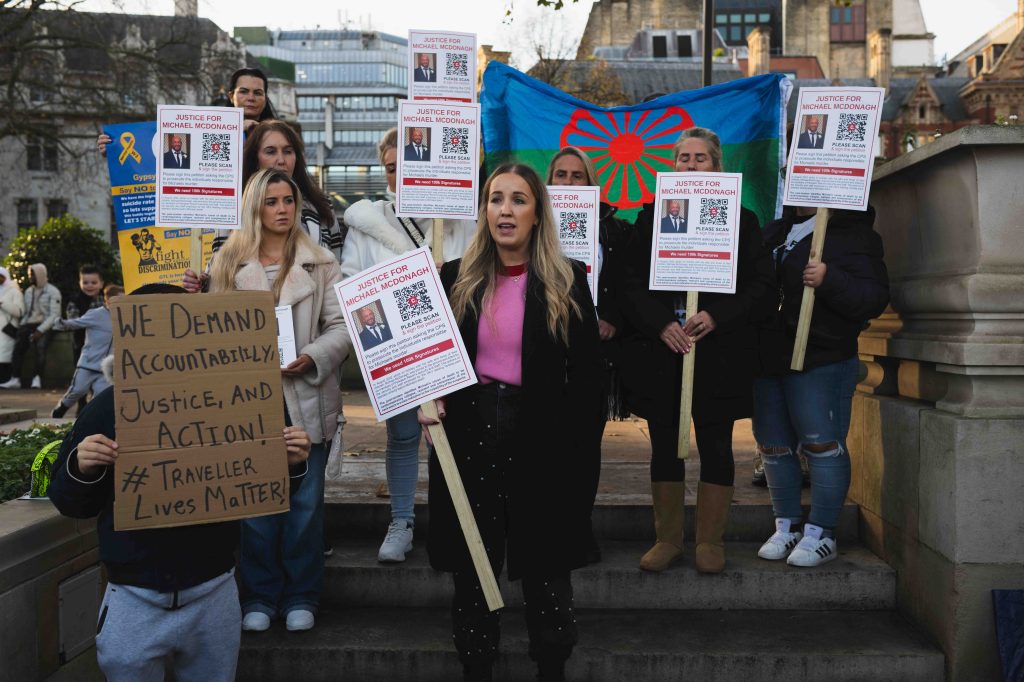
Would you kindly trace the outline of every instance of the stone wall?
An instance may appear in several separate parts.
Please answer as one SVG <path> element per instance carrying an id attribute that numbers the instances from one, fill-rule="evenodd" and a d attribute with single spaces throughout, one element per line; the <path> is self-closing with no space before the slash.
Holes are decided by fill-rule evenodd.
<path id="1" fill-rule="evenodd" d="M 1024 506 L 1021 502 L 1024 485 L 1024 246 L 1021 211 L 1024 197 L 1018 171 L 1024 163 L 1024 129 L 987 126 L 960 129 L 878 168 L 870 198 L 878 213 L 876 228 L 884 240 L 892 290 L 892 310 L 874 322 L 860 338 L 860 355 L 869 370 L 855 397 L 849 445 L 855 464 L 850 497 L 862 507 L 862 535 L 869 547 L 898 570 L 898 607 L 937 641 L 947 655 L 948 680 L 1002 679 L 995 641 L 992 588 L 1024 589 Z"/>

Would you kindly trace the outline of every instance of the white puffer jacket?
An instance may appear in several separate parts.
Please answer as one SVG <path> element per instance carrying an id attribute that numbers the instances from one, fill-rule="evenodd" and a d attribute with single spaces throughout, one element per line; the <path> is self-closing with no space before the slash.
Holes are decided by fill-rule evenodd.
<path id="1" fill-rule="evenodd" d="M 349 277 L 367 268 L 417 248 L 422 245 L 432 246 L 433 220 L 420 218 L 415 219 L 403 218 L 415 235 L 417 227 L 425 236 L 421 245 L 416 243 L 396 216 L 393 201 L 378 201 L 362 200 L 350 206 L 343 216 L 349 229 L 342 253 L 341 273 L 343 278 Z M 445 262 L 461 258 L 476 229 L 476 222 L 467 220 L 444 220 L 444 230 L 443 253 Z"/>
<path id="2" fill-rule="evenodd" d="M 286 405 L 293 423 L 302 426 L 315 445 L 334 436 L 342 406 L 338 379 L 340 366 L 351 351 L 351 342 L 346 323 L 333 287 L 341 279 L 339 266 L 332 252 L 318 245 L 313 253 L 300 245 L 294 263 L 287 275 L 276 306 L 291 305 L 292 311 L 297 355 L 307 354 L 313 361 L 316 369 L 298 378 L 282 376 Z M 235 275 L 235 287 L 239 290 L 270 290 L 266 274 L 258 259 L 243 263 Z"/>

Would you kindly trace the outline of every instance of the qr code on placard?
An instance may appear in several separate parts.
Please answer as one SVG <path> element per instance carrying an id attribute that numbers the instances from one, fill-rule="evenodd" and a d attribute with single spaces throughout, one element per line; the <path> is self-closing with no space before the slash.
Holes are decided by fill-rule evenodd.
<path id="1" fill-rule="evenodd" d="M 868 114 L 840 113 L 836 139 L 837 141 L 856 142 L 863 142 L 865 138 L 868 119 Z"/>
<path id="2" fill-rule="evenodd" d="M 448 76 L 468 76 L 468 59 L 466 55 L 450 52 L 445 53 L 446 59 L 446 65 L 445 74 Z"/>
<path id="3" fill-rule="evenodd" d="M 202 148 L 202 159 L 205 161 L 230 161 L 231 137 L 229 134 L 214 133 L 203 133 Z"/>
<path id="4" fill-rule="evenodd" d="M 728 217 L 728 200 L 724 199 L 701 198 L 701 202 L 699 222 L 705 225 L 727 225 Z"/>
<path id="5" fill-rule="evenodd" d="M 560 241 L 578 241 L 587 239 L 587 214 L 584 212 L 574 212 L 570 213 L 562 213 L 560 217 L 559 234 Z"/>
<path id="6" fill-rule="evenodd" d="M 433 311 L 433 307 L 426 289 L 425 281 L 419 281 L 393 292 L 403 322 Z"/>
<path id="7" fill-rule="evenodd" d="M 443 135 L 442 154 L 455 154 L 466 155 L 469 153 L 468 146 L 469 127 L 443 127 Z"/>

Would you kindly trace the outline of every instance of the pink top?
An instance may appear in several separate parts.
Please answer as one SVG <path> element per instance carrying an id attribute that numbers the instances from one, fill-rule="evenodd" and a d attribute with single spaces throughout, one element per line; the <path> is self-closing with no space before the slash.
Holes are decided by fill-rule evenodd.
<path id="1" fill-rule="evenodd" d="M 504 273 L 497 276 L 494 295 L 484 314 L 480 318 L 478 328 L 478 343 L 475 367 L 481 383 L 501 382 L 520 387 L 522 380 L 522 343 L 527 281 L 526 265 L 507 267 Z"/>

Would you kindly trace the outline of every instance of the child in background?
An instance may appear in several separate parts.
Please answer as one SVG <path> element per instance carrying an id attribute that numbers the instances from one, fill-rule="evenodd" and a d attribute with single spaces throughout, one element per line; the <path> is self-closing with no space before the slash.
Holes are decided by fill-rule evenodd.
<path id="1" fill-rule="evenodd" d="M 103 291 L 105 284 L 103 276 L 99 268 L 95 265 L 85 264 L 79 268 L 79 285 L 80 291 L 69 299 L 65 313 L 65 317 L 69 320 L 75 319 L 80 317 L 90 310 L 103 307 Z M 85 341 L 85 329 L 75 329 L 72 335 L 73 359 L 77 366 Z M 86 402 L 86 395 L 78 400 L 78 410 L 80 413 Z"/>
<path id="2" fill-rule="evenodd" d="M 74 319 L 58 320 L 53 329 L 81 331 L 84 335 L 84 343 L 80 352 L 72 382 L 68 390 L 51 413 L 52 418 L 62 418 L 71 406 L 85 398 L 91 390 L 94 396 L 98 394 L 110 385 L 103 374 L 101 366 L 104 359 L 112 352 L 112 324 L 108 305 L 111 298 L 123 294 L 125 290 L 119 285 L 112 284 L 105 287 L 101 301 L 101 307 L 90 309 L 81 316 Z M 81 275 L 80 284 L 84 294 L 87 287 L 82 283 L 88 275 L 89 279 L 98 278 L 97 274 L 89 274 Z M 83 409 L 80 403 L 79 412 Z"/>

